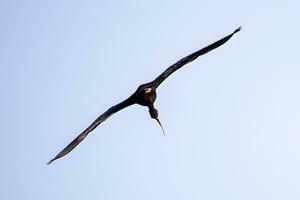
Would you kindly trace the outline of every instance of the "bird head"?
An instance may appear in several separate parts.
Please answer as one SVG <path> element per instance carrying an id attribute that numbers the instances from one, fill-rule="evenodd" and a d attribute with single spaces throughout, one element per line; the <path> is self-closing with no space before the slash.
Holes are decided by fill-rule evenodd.
<path id="1" fill-rule="evenodd" d="M 153 107 L 152 106 L 149 110 L 149 111 L 151 118 L 155 119 L 159 124 L 162 130 L 164 135 L 165 135 L 165 133 L 162 125 L 159 119 L 158 114 L 158 110 Z"/>

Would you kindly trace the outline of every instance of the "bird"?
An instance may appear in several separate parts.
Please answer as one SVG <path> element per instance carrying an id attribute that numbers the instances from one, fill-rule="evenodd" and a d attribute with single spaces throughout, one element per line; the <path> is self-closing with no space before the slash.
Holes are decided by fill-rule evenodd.
<path id="1" fill-rule="evenodd" d="M 165 132 L 158 116 L 158 111 L 154 105 L 157 95 L 156 91 L 163 81 L 177 70 L 196 59 L 200 56 L 205 54 L 212 50 L 217 48 L 225 43 L 235 34 L 241 30 L 241 27 L 239 27 L 232 32 L 232 33 L 213 43 L 185 57 L 181 59 L 177 62 L 169 67 L 162 73 L 156 78 L 153 81 L 140 85 L 135 92 L 123 101 L 111 107 L 101 115 L 93 122 L 79 135 L 52 159 L 46 163 L 49 165 L 54 161 L 66 155 L 70 152 L 81 142 L 85 139 L 90 132 L 91 132 L 99 125 L 115 113 L 131 105 L 136 104 L 148 107 L 150 116 L 157 121 L 162 130 L 162 131 L 165 136 Z"/>

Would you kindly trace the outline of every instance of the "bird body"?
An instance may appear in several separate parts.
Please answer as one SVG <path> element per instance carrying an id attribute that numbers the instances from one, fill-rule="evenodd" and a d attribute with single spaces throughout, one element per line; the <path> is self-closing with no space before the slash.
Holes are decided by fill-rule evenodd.
<path id="1" fill-rule="evenodd" d="M 169 76 L 177 70 L 188 63 L 191 62 L 200 56 L 207 53 L 212 50 L 222 45 L 228 41 L 234 34 L 241 30 L 241 27 L 240 27 L 234 31 L 234 32 L 215 42 L 183 58 L 168 68 L 160 75 L 154 80 L 148 83 L 140 85 L 134 93 L 130 97 L 116 105 L 110 108 L 96 119 L 93 123 L 78 136 L 68 145 L 52 159 L 47 163 L 50 164 L 55 160 L 59 158 L 64 156 L 74 149 L 83 139 L 100 124 L 108 118 L 113 114 L 133 104 L 137 104 L 148 107 L 150 116 L 157 121 L 162 129 L 164 134 L 164 130 L 158 117 L 158 110 L 154 107 L 154 103 L 156 99 L 157 95 L 156 90 L 161 83 Z"/>
<path id="2" fill-rule="evenodd" d="M 150 83 L 146 84 L 144 84 L 138 87 L 137 91 L 134 93 L 137 105 L 138 104 L 144 106 L 148 106 L 154 103 L 156 99 L 156 89 L 152 87 L 152 84 Z"/>

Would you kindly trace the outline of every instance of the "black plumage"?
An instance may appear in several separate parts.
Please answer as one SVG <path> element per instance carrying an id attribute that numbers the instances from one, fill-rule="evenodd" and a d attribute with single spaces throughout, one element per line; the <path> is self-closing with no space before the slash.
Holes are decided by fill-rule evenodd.
<path id="1" fill-rule="evenodd" d="M 77 137 L 66 147 L 52 159 L 47 163 L 49 164 L 55 160 L 59 158 L 64 156 L 74 149 L 83 139 L 100 124 L 108 118 L 113 114 L 133 104 L 137 104 L 148 107 L 151 118 L 156 119 L 159 124 L 164 132 L 160 121 L 158 117 L 158 111 L 154 108 L 154 103 L 156 99 L 156 90 L 159 85 L 169 76 L 174 72 L 183 66 L 190 62 L 191 62 L 200 56 L 207 53 L 212 50 L 219 47 L 225 43 L 236 33 L 242 29 L 240 27 L 234 31 L 234 32 L 219 40 L 183 58 L 168 68 L 160 75 L 154 80 L 148 83 L 139 86 L 137 90 L 128 98 L 120 103 L 110 108 L 100 116 L 86 129 Z"/>

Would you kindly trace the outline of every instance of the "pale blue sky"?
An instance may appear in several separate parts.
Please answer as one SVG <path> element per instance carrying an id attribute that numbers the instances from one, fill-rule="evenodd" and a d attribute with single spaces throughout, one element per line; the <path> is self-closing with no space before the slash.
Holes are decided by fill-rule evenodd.
<path id="1" fill-rule="evenodd" d="M 0 153 L 1 164 L 0 177 L 0 199 L 11 200 L 64 200 L 68 199 L 142 200 L 200 200 L 267 200 L 300 199 L 300 95 L 299 91 L 300 81 L 299 55 L 300 50 L 299 1 L 187 1 L 73 1 L 0 1 L 0 85 L 1 93 L 0 104 L 2 112 L 0 123 L 1 130 Z M 243 30 L 222 47 L 198 59 L 172 75 L 159 88 L 156 104 L 167 135 L 163 137 L 157 123 L 151 119 L 146 108 L 135 105 L 114 115 L 99 127 L 69 155 L 48 166 L 46 162 L 64 147 L 106 109 L 130 95 L 139 84 L 152 80 L 170 65 L 184 56 L 217 40 L 231 32 L 242 24 Z"/>

